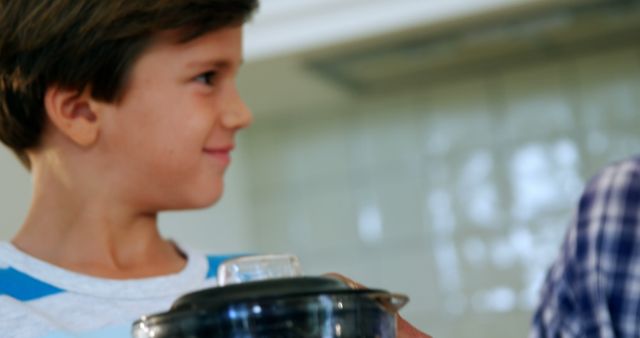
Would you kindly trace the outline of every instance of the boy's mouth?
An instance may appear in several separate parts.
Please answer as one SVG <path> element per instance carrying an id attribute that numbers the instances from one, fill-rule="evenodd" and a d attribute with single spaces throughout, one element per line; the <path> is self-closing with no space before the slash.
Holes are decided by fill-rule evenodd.
<path id="1" fill-rule="evenodd" d="M 226 145 L 228 146 L 214 147 L 205 147 L 203 150 L 204 153 L 209 156 L 220 162 L 225 166 L 229 164 L 231 160 L 230 154 L 234 147 L 233 145 Z"/>

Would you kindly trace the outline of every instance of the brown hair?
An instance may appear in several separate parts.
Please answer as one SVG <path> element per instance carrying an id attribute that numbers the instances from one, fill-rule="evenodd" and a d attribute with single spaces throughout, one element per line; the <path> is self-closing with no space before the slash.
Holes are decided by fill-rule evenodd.
<path id="1" fill-rule="evenodd" d="M 38 145 L 45 123 L 45 116 L 43 100 L 46 89 L 53 84 L 70 89 L 81 91 L 90 85 L 94 98 L 108 102 L 117 101 L 122 94 L 130 68 L 156 34 L 168 30 L 178 30 L 182 35 L 182 43 L 217 29 L 241 24 L 247 21 L 258 6 L 258 0 L 10 0 L 0 0 L 0 140 L 15 152 L 24 164 L 29 167 L 29 161 L 25 151 Z"/>

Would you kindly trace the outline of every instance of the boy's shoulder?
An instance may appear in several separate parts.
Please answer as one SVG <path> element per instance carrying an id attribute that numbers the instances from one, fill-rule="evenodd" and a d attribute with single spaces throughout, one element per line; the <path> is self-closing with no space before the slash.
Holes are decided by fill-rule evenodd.
<path id="1" fill-rule="evenodd" d="M 216 273 L 221 263 L 238 255 L 207 255 L 194 250 L 184 250 L 188 255 L 190 263 L 180 275 L 173 275 L 140 281 L 113 281 L 96 279 L 94 284 L 77 285 L 83 280 L 92 278 L 79 276 L 72 284 L 62 284 L 68 281 L 54 278 L 59 271 L 42 271 L 46 266 L 28 262 L 34 258 L 16 250 L 10 243 L 0 242 L 0 330 L 2 338 L 31 338 L 98 337 L 121 338 L 130 337 L 130 332 L 133 321 L 141 316 L 159 312 L 166 311 L 174 300 L 183 294 L 216 285 Z"/>
<path id="2" fill-rule="evenodd" d="M 0 292 L 0 330 L 3 338 L 26 338 L 65 337 L 61 332 L 60 324 L 47 317 L 46 313 L 43 313 L 29 303 L 14 298 Z M 72 337 L 69 333 L 68 337 Z M 53 335 L 54 332 L 57 336 Z"/>

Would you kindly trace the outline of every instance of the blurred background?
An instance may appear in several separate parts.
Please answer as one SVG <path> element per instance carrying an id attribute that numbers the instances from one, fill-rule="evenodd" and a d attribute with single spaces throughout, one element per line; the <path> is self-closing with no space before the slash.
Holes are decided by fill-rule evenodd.
<path id="1" fill-rule="evenodd" d="M 413 299 L 402 313 L 420 328 L 438 337 L 525 337 L 545 271 L 555 256 L 585 182 L 605 164 L 640 153 L 640 1 L 500 0 L 262 0 L 261 10 L 246 30 L 246 62 L 239 85 L 257 120 L 251 128 L 240 135 L 223 200 L 211 209 L 161 215 L 163 232 L 183 243 L 213 253 L 246 252 L 285 252 L 298 254 L 306 274 L 338 271 L 371 286 L 407 293 Z M 7 149 L 0 146 L 0 240 L 9 240 L 26 214 L 30 196 L 29 175 Z"/>

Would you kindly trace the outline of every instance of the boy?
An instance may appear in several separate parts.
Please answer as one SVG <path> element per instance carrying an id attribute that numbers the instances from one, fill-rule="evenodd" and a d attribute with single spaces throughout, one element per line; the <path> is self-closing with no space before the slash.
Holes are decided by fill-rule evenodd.
<path id="1" fill-rule="evenodd" d="M 0 335 L 4 337 L 40 337 L 82 333 L 100 334 L 111 337 L 128 337 L 132 318 L 166 309 L 179 294 L 214 285 L 207 258 L 161 238 L 156 225 L 156 215 L 159 210 L 197 208 L 212 204 L 221 196 L 224 171 L 229 164 L 235 133 L 249 124 L 252 117 L 237 93 L 234 80 L 241 63 L 241 27 L 257 6 L 257 0 L 215 0 L 207 1 L 147 0 L 72 1 L 2 0 L 0 12 L 0 139 L 15 152 L 32 173 L 34 185 L 32 205 L 22 227 L 11 243 L 0 244 Z"/>
<path id="2" fill-rule="evenodd" d="M 218 200 L 223 190 L 223 175 L 229 163 L 236 133 L 250 124 L 252 116 L 237 92 L 234 79 L 242 62 L 242 25 L 257 7 L 257 0 L 0 0 L 0 140 L 15 152 L 32 173 L 34 185 L 32 204 L 23 226 L 10 243 L 0 243 L 0 336 L 5 337 L 129 337 L 131 322 L 142 315 L 163 311 L 181 294 L 214 285 L 215 263 L 224 258 L 204 256 L 160 237 L 156 219 L 158 211 L 207 207 Z"/>

